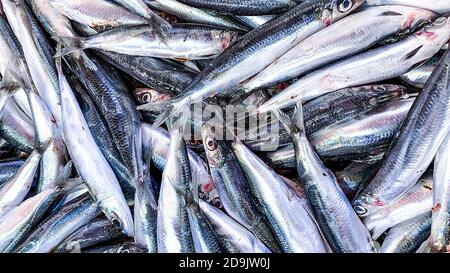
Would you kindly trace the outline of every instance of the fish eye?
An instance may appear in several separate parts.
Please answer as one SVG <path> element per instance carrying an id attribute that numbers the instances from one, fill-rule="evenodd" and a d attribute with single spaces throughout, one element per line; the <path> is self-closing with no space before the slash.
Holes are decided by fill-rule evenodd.
<path id="1" fill-rule="evenodd" d="M 353 1 L 349 0 L 340 0 L 340 2 L 338 6 L 338 11 L 344 13 L 350 11 L 353 6 Z"/>
<path id="2" fill-rule="evenodd" d="M 149 103 L 151 101 L 152 97 L 150 93 L 144 93 L 143 95 L 142 93 L 141 99 L 142 103 Z"/>
<path id="3" fill-rule="evenodd" d="M 215 151 L 213 150 L 217 149 L 217 142 L 213 139 L 208 137 L 206 140 L 206 148 L 210 151 Z"/>
<path id="4" fill-rule="evenodd" d="M 434 21 L 433 25 L 438 26 L 443 25 L 447 20 L 447 18 L 445 17 L 440 17 L 438 18 Z"/>

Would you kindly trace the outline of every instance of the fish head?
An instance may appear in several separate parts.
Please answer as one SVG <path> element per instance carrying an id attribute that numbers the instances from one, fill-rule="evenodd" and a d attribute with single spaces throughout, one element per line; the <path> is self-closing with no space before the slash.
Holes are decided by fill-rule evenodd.
<path id="1" fill-rule="evenodd" d="M 426 24 L 428 24 L 438 17 L 438 14 L 434 12 L 429 10 L 411 7 L 401 6 L 389 6 L 389 11 L 394 13 L 396 12 L 402 14 L 404 19 L 402 25 L 403 30 L 409 31 L 414 30 Z"/>
<path id="2" fill-rule="evenodd" d="M 335 22 L 351 13 L 365 2 L 365 0 L 335 0 L 330 2 L 331 7 L 323 9 L 322 18 L 323 23 L 324 21 L 325 26 L 327 26 Z"/>
<path id="3" fill-rule="evenodd" d="M 221 140 L 213 125 L 207 123 L 203 123 L 201 130 L 203 143 L 210 167 L 215 167 L 221 165 L 224 161 L 226 157 L 225 143 Z"/>
<path id="4" fill-rule="evenodd" d="M 358 216 L 363 217 L 374 213 L 386 205 L 383 202 L 374 196 L 373 196 L 369 194 L 363 194 L 358 196 L 356 200 L 353 201 L 353 207 Z"/>
<path id="5" fill-rule="evenodd" d="M 154 103 L 157 102 L 165 101 L 169 100 L 173 98 L 173 95 L 168 94 L 161 92 L 158 91 L 151 88 L 137 88 L 133 91 L 133 95 L 136 101 L 140 104 Z"/>

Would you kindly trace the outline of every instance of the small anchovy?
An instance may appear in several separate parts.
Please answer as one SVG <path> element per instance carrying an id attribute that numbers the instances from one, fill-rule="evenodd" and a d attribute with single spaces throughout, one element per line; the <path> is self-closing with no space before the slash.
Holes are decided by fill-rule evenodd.
<path id="1" fill-rule="evenodd" d="M 134 14 L 130 11 L 108 0 L 98 0 L 94 1 L 88 0 L 48 0 L 51 6 L 66 16 L 71 20 L 90 27 L 96 30 L 101 31 L 125 25 L 139 25 L 146 24 L 147 21 L 139 15 Z"/>
<path id="2" fill-rule="evenodd" d="M 310 252 L 328 252 L 328 248 L 323 240 L 319 229 L 309 210 L 303 197 L 298 196 L 295 191 L 286 184 L 283 179 L 266 165 L 236 138 L 231 144 L 232 149 L 249 183 L 249 189 L 259 208 L 265 216 L 279 245 L 283 252 L 297 253 Z"/>
<path id="3" fill-rule="evenodd" d="M 450 38 L 450 19 L 445 17 L 439 17 L 431 24 L 426 26 L 410 35 L 405 39 L 398 42 L 367 51 L 348 58 L 315 71 L 305 76 L 276 95 L 258 108 L 259 112 L 265 112 L 279 108 L 284 108 L 291 105 L 298 100 L 307 101 L 327 93 L 344 88 L 354 86 L 381 81 L 397 77 L 409 71 L 419 64 L 436 54 Z"/>
<path id="4" fill-rule="evenodd" d="M 248 91 L 270 86 L 271 85 L 295 78 L 320 67 L 360 52 L 368 48 L 377 42 L 398 33 L 413 30 L 418 26 L 425 22 L 429 22 L 436 18 L 437 14 L 427 10 L 407 7 L 395 6 L 383 6 L 381 7 L 372 7 L 346 17 L 327 28 L 311 36 L 300 43 L 254 77 L 242 85 L 242 88 Z"/>
<path id="5" fill-rule="evenodd" d="M 392 144 L 379 170 L 368 185 L 358 196 L 354 201 L 354 207 L 358 214 L 362 216 L 371 214 L 390 204 L 400 197 L 419 180 L 420 176 L 424 173 L 432 161 L 440 145 L 450 129 L 450 59 L 450 51 L 447 51 L 425 86 L 418 96 L 405 121 L 398 136 Z M 443 23 L 450 26 L 450 18 Z"/>
<path id="6" fill-rule="evenodd" d="M 156 35 L 152 27 L 145 25 L 140 26 L 127 26 L 119 27 L 85 38 L 81 37 L 73 38 L 70 37 L 62 38 L 68 46 L 61 50 L 61 55 L 65 55 L 70 53 L 88 49 L 99 49 L 111 52 L 137 56 L 165 58 L 184 61 L 188 60 L 205 59 L 214 58 L 235 41 L 236 33 L 206 26 L 176 26 L 168 33 L 163 42 L 161 37 Z"/>
<path id="7" fill-rule="evenodd" d="M 62 110 L 64 138 L 67 148 L 69 154 L 81 177 L 88 187 L 90 193 L 111 222 L 123 229 L 124 233 L 129 236 L 133 236 L 133 219 L 129 208 L 121 189 L 118 181 L 113 171 L 96 143 L 91 133 L 73 93 L 73 92 L 66 79 L 59 62 L 58 63 L 58 74 L 60 83 L 61 95 L 61 106 Z M 69 137 L 73 132 L 77 132 L 77 137 Z M 80 152 L 80 147 L 84 147 L 84 152 Z"/>
<path id="8" fill-rule="evenodd" d="M 400 223 L 413 218 L 423 213 L 429 212 L 433 208 L 432 194 L 433 180 L 431 176 L 424 176 L 418 183 L 399 199 L 390 205 L 375 213 L 363 218 L 363 222 L 370 231 L 374 240 L 378 239 L 384 232 Z"/>
<path id="9" fill-rule="evenodd" d="M 173 15 L 190 23 L 196 23 L 219 27 L 227 29 L 231 29 L 241 31 L 247 31 L 248 28 L 237 20 L 229 16 L 223 15 L 213 11 L 209 10 L 204 10 L 190 6 L 178 1 L 174 0 L 144 0 L 149 6 L 155 9 L 160 10 Z"/>
<path id="10" fill-rule="evenodd" d="M 379 251 L 381 253 L 415 253 L 420 246 L 422 242 L 426 240 L 430 233 L 431 225 L 431 213 L 429 212 L 420 215 L 410 220 L 401 223 L 390 229 L 386 237 L 383 242 Z"/>
<path id="11" fill-rule="evenodd" d="M 65 239 L 71 234 L 97 217 L 102 212 L 95 201 L 86 193 L 66 204 L 43 221 L 41 223 L 31 234 L 27 239 L 13 251 L 17 253 L 48 253 L 52 251 Z"/>
<path id="12" fill-rule="evenodd" d="M 312 146 L 308 140 L 304 129 L 302 105 L 298 103 L 294 111 L 294 116 L 292 122 L 285 114 L 280 111 L 276 113 L 285 127 L 289 132 L 293 140 L 296 157 L 296 166 L 298 175 L 310 204 L 315 217 L 325 237 L 333 252 L 344 253 L 366 253 L 375 252 L 373 241 L 367 229 L 354 211 L 349 201 L 339 186 L 335 176 L 323 163 L 315 152 Z"/>
<path id="13" fill-rule="evenodd" d="M 123 237 L 123 234 L 121 230 L 113 225 L 108 219 L 103 217 L 94 220 L 90 222 L 80 228 L 58 245 L 53 251 L 55 253 L 67 253 L 76 252 L 88 247 Z"/>
<path id="14" fill-rule="evenodd" d="M 298 4 L 292 0 L 180 0 L 180 1 L 189 5 L 203 9 L 211 10 L 215 10 L 219 12 L 227 14 L 242 15 L 266 15 L 280 13 L 284 12 L 296 6 Z"/>
<path id="15" fill-rule="evenodd" d="M 228 253 L 272 253 L 255 235 L 226 214 L 213 206 L 202 200 L 200 200 L 200 207 L 204 214 L 206 216 L 216 232 L 221 244 Z"/>
<path id="16" fill-rule="evenodd" d="M 231 150 L 225 142 L 217 140 L 212 125 L 204 124 L 202 130 L 203 145 L 207 156 L 211 174 L 224 208 L 227 213 L 234 219 L 257 236 L 271 249 L 275 252 L 279 252 L 279 247 L 263 214 L 258 209 L 255 203 L 250 195 L 247 191 L 248 183 L 243 172 Z"/>

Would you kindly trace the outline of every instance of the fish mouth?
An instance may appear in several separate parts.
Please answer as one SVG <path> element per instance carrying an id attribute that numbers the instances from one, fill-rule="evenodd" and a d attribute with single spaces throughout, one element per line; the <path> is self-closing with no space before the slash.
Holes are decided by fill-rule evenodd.
<path id="1" fill-rule="evenodd" d="M 363 216 L 367 215 L 368 211 L 368 209 L 363 206 L 361 202 L 357 201 L 353 204 L 353 207 L 358 216 Z"/>

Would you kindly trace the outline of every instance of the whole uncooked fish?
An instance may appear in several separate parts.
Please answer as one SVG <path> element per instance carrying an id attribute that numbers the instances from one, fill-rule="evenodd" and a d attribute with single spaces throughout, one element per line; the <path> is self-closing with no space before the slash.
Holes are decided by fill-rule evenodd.
<path id="1" fill-rule="evenodd" d="M 347 15 L 361 4 L 363 0 L 342 1 L 338 0 L 311 0 L 299 5 L 291 10 L 243 36 L 218 57 L 212 61 L 210 65 L 200 73 L 194 81 L 187 87 L 185 92 L 170 102 L 141 106 L 139 109 L 164 108 L 164 111 L 154 125 L 159 125 L 169 116 L 173 109 L 179 109 L 184 106 L 193 104 L 213 95 L 221 94 L 229 90 L 239 83 L 255 75 L 287 51 L 309 36 Z"/>
<path id="2" fill-rule="evenodd" d="M 203 143 L 208 160 L 210 172 L 217 190 L 223 206 L 226 212 L 234 219 L 257 236 L 271 249 L 275 252 L 279 252 L 279 247 L 263 214 L 258 209 L 247 189 L 248 185 L 246 178 L 233 153 L 226 143 L 217 139 L 214 133 L 212 125 L 204 124 L 202 130 Z"/>
<path id="3" fill-rule="evenodd" d="M 123 237 L 123 234 L 121 230 L 113 225 L 107 218 L 102 217 L 98 218 L 83 226 L 73 233 L 68 237 L 53 250 L 53 252 L 58 253 L 65 253 L 76 252 L 81 249 L 105 242 Z"/>
<path id="4" fill-rule="evenodd" d="M 407 117 L 398 136 L 394 141 L 386 155 L 379 170 L 368 185 L 358 196 L 354 201 L 354 207 L 358 214 L 362 216 L 372 214 L 398 199 L 419 180 L 420 176 L 424 173 L 432 161 L 440 145 L 444 140 L 450 128 L 450 51 L 447 51 L 425 86 L 418 96 Z M 450 26 L 450 18 L 444 23 Z"/>
<path id="5" fill-rule="evenodd" d="M 256 201 L 258 206 L 265 216 L 273 232 L 274 236 L 283 252 L 299 253 L 308 252 L 327 252 L 328 250 L 317 225 L 306 204 L 304 198 L 299 196 L 285 183 L 283 179 L 266 165 L 236 138 L 231 144 L 232 149 L 238 161 L 242 168 L 250 186 L 248 190 L 250 190 Z"/>
<path id="6" fill-rule="evenodd" d="M 126 235 L 133 236 L 133 220 L 132 216 L 117 179 L 109 164 L 95 142 L 73 93 L 65 77 L 59 63 L 58 70 L 58 75 L 60 83 L 61 97 L 61 105 L 63 121 L 64 138 L 68 152 L 81 177 L 88 186 L 90 193 L 111 222 L 121 228 Z M 75 132 L 77 133 L 77 137 L 69 137 Z M 84 147 L 82 151 L 79 147 Z"/>
<path id="7" fill-rule="evenodd" d="M 186 197 L 192 179 L 190 166 L 186 148 L 182 135 L 182 130 L 179 128 L 175 128 L 171 131 L 170 140 L 170 146 L 162 178 L 161 187 L 159 196 L 157 220 L 157 241 L 158 253 L 195 253 L 195 248 L 188 213 L 186 209 L 187 202 Z"/>
<path id="8" fill-rule="evenodd" d="M 211 11 L 204 10 L 190 6 L 176 0 L 144 0 L 151 8 L 157 9 L 176 16 L 179 18 L 191 23 L 196 23 L 236 30 L 244 31 L 249 30 L 237 20 L 229 16 L 222 15 L 215 12 Z"/>
<path id="9" fill-rule="evenodd" d="M 379 251 L 381 253 L 414 253 L 420 246 L 423 241 L 429 236 L 431 227 L 431 213 L 427 212 L 416 217 L 410 220 L 405 221 L 390 229 L 386 237 L 383 242 Z"/>
<path id="10" fill-rule="evenodd" d="M 94 1 L 88 0 L 48 0 L 51 6 L 52 6 L 60 12 L 72 20 L 100 31 L 126 25 L 141 25 L 146 23 L 146 20 L 142 17 L 133 13 L 126 9 L 107 0 L 98 0 Z"/>
<path id="11" fill-rule="evenodd" d="M 277 114 L 285 127 L 289 132 L 293 140 L 296 157 L 296 166 L 298 175 L 310 204 L 315 217 L 332 251 L 340 253 L 366 253 L 375 252 L 374 244 L 367 229 L 354 211 L 350 203 L 341 189 L 338 184 L 335 175 L 323 163 L 315 152 L 312 146 L 308 140 L 304 129 L 302 105 L 298 102 L 292 121 L 280 111 Z"/>
<path id="12" fill-rule="evenodd" d="M 200 200 L 200 207 L 211 224 L 214 228 L 221 243 L 227 252 L 232 253 L 271 253 L 271 251 L 252 233 L 222 211 L 202 200 Z"/>
<path id="13" fill-rule="evenodd" d="M 301 42 L 254 77 L 247 82 L 243 84 L 241 88 L 249 91 L 265 87 L 297 77 L 324 65 L 331 63 L 335 61 L 360 52 L 376 43 L 388 37 L 399 33 L 413 30 L 421 24 L 432 21 L 437 15 L 437 14 L 427 10 L 401 6 L 382 6 L 380 7 L 372 7 L 346 17 L 327 28 L 313 35 Z"/>
<path id="14" fill-rule="evenodd" d="M 448 15 L 450 12 L 450 3 L 446 1 L 438 0 L 367 0 L 365 4 L 369 6 L 376 5 L 398 5 L 418 7 L 420 8 L 432 10 L 436 12 L 444 15 Z"/>
<path id="15" fill-rule="evenodd" d="M 97 217 L 101 212 L 101 210 L 95 201 L 87 193 L 66 204 L 43 221 L 31 234 L 25 241 L 14 250 L 14 252 L 21 253 L 49 253 L 55 248 L 66 238 L 72 233 L 74 232 Z"/>
<path id="16" fill-rule="evenodd" d="M 291 8 L 296 6 L 298 4 L 292 0 L 180 0 L 180 1 L 192 6 L 200 8 L 205 9 L 215 10 L 219 12 L 237 15 L 263 15 L 279 13 L 286 11 Z"/>
<path id="17" fill-rule="evenodd" d="M 413 218 L 423 213 L 429 212 L 432 208 L 433 204 L 432 197 L 433 199 L 432 192 L 433 180 L 431 176 L 424 176 L 421 180 L 404 195 L 399 199 L 390 205 L 373 214 L 363 218 L 364 223 L 370 231 L 374 240 L 378 239 L 384 232 L 390 228 L 395 226 L 400 223 Z"/>
<path id="18" fill-rule="evenodd" d="M 333 64 L 309 74 L 282 91 L 265 103 L 259 107 L 259 111 L 263 112 L 278 108 L 283 108 L 293 104 L 297 100 L 307 101 L 324 94 L 347 87 L 356 86 L 385 80 L 399 76 L 409 71 L 417 65 L 430 58 L 439 51 L 442 47 L 450 38 L 450 19 L 446 17 L 439 17 L 430 25 L 424 27 L 401 41 L 361 53 Z"/>
<path id="19" fill-rule="evenodd" d="M 206 26 L 178 26 L 173 28 L 165 37 L 163 43 L 161 37 L 157 35 L 152 27 L 144 25 L 138 26 L 127 26 L 119 27 L 85 38 L 63 38 L 69 46 L 62 49 L 63 55 L 85 49 L 92 48 L 124 54 L 138 56 L 165 58 L 181 60 L 207 59 L 215 57 L 235 41 L 235 33 L 228 31 Z"/>
<path id="20" fill-rule="evenodd" d="M 29 191 L 31 187 L 37 170 L 42 156 L 49 146 L 52 140 L 50 138 L 47 142 L 40 146 L 37 146 L 14 176 L 2 185 L 0 189 L 0 218 L 17 206 L 24 200 Z"/>

